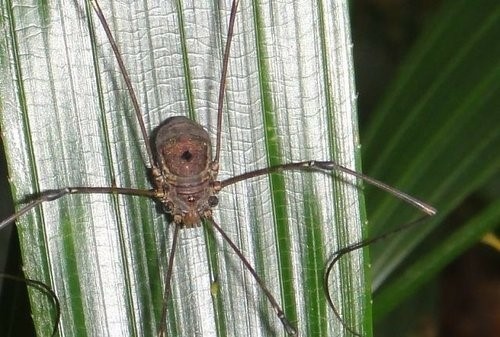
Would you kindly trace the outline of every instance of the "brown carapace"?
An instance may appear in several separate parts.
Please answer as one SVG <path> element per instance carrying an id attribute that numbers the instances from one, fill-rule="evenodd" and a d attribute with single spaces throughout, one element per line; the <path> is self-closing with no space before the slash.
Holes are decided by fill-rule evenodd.
<path id="1" fill-rule="evenodd" d="M 201 225 L 201 218 L 206 218 L 212 215 L 212 208 L 218 204 L 218 199 L 216 195 L 221 189 L 221 184 L 216 179 L 219 166 L 217 162 L 212 161 L 211 144 L 209 135 L 200 125 L 183 116 L 175 116 L 167 119 L 158 129 L 154 142 L 158 166 L 154 166 L 152 170 L 153 181 L 158 198 L 165 207 L 165 210 L 173 216 L 174 222 L 182 227 L 195 227 Z"/>

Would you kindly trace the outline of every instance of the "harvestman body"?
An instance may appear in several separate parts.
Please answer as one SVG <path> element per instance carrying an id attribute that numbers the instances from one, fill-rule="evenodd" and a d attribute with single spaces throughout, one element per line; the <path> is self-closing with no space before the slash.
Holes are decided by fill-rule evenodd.
<path id="1" fill-rule="evenodd" d="M 168 213 L 172 214 L 175 223 L 183 227 L 192 227 L 201 225 L 201 217 L 206 218 L 211 217 L 211 208 L 217 205 L 218 200 L 215 194 L 219 192 L 221 188 L 220 182 L 215 181 L 218 173 L 218 164 L 211 161 L 211 143 L 208 133 L 198 124 L 183 116 L 168 118 L 158 131 L 155 140 L 156 152 L 159 168 L 153 167 L 152 172 L 154 184 L 160 200 L 165 206 Z"/>
<path id="2" fill-rule="evenodd" d="M 246 173 L 221 181 L 217 181 L 221 143 L 222 106 L 223 102 L 230 46 L 238 2 L 235 0 L 232 5 L 222 70 L 219 93 L 217 123 L 217 135 L 215 156 L 212 160 L 212 148 L 209 135 L 199 124 L 185 117 L 178 116 L 167 119 L 157 130 L 154 141 L 155 149 L 154 155 L 147 141 L 146 146 L 154 189 L 148 190 L 114 187 L 72 187 L 42 192 L 38 197 L 27 204 L 17 212 L 0 223 L 0 228 L 4 227 L 43 202 L 55 200 L 69 194 L 96 194 L 100 193 L 133 195 L 153 198 L 162 204 L 166 212 L 172 215 L 175 226 L 172 248 L 165 277 L 165 285 L 161 323 L 158 336 L 164 336 L 166 328 L 166 302 L 169 296 L 174 254 L 176 248 L 179 229 L 201 226 L 202 219 L 206 221 L 218 231 L 235 252 L 260 286 L 270 303 L 288 335 L 294 336 L 298 335 L 296 328 L 289 322 L 280 306 L 251 265 L 212 217 L 212 208 L 218 204 L 217 193 L 225 187 L 249 178 L 287 170 L 322 171 L 340 171 L 354 176 L 391 193 L 400 199 L 416 207 L 428 215 L 434 215 L 436 210 L 425 203 L 376 180 L 332 162 L 321 161 L 309 161 L 285 164 L 262 169 Z M 96 13 L 100 20 L 109 40 L 128 89 L 143 137 L 146 141 L 147 136 L 136 96 L 116 44 L 112 36 L 103 14 L 96 1 L 91 1 Z M 334 254 L 334 258 L 327 268 L 325 275 L 326 280 L 335 262 L 346 253 L 365 246 L 379 238 L 362 241 L 344 248 Z M 354 334 L 360 335 L 342 321 L 327 292 L 327 299 L 334 312 L 346 329 Z"/>

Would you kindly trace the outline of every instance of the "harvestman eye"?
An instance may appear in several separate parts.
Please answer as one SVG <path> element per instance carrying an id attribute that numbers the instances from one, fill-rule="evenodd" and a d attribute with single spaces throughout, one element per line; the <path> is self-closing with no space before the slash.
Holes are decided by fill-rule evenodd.
<path id="1" fill-rule="evenodd" d="M 189 151 L 186 151 L 182 153 L 181 158 L 181 159 L 185 161 L 189 161 L 191 160 L 193 156 Z"/>
<path id="2" fill-rule="evenodd" d="M 234 176 L 224 180 L 217 180 L 221 147 L 222 119 L 226 77 L 231 43 L 238 4 L 236 0 L 232 4 L 222 66 L 217 113 L 217 124 L 215 154 L 212 158 L 211 140 L 206 130 L 196 122 L 182 116 L 170 117 L 159 126 L 152 142 L 155 147 L 151 147 L 137 98 L 117 45 L 97 1 L 90 1 L 107 36 L 128 90 L 147 153 L 147 163 L 152 179 L 152 188 L 148 190 L 113 186 L 103 187 L 68 187 L 43 192 L 36 198 L 22 207 L 14 214 L 0 223 L 0 228 L 4 227 L 42 203 L 56 200 L 70 194 L 118 194 L 148 197 L 160 203 L 173 220 L 174 231 L 169 258 L 164 280 L 163 304 L 158 336 L 166 336 L 167 304 L 169 300 L 174 258 L 178 240 L 179 230 L 199 227 L 204 222 L 215 229 L 232 249 L 260 287 L 287 334 L 291 336 L 298 336 L 298 329 L 286 316 L 281 306 L 248 260 L 212 216 L 213 209 L 219 202 L 217 196 L 218 192 L 226 187 L 248 179 L 285 171 L 302 171 L 306 174 L 340 172 L 346 173 L 388 192 L 418 209 L 428 216 L 434 215 L 436 211 L 433 207 L 419 200 L 374 179 L 330 161 L 317 161 L 313 160 L 283 164 L 260 169 Z M 327 288 L 327 280 L 335 262 L 349 252 L 366 246 L 380 238 L 372 238 L 350 245 L 334 253 L 333 260 L 327 266 L 325 276 L 325 288 Z M 362 336 L 345 323 L 335 308 L 327 290 L 327 299 L 335 314 L 345 329 L 358 336 Z M 406 226 L 414 225 L 414 221 Z"/>

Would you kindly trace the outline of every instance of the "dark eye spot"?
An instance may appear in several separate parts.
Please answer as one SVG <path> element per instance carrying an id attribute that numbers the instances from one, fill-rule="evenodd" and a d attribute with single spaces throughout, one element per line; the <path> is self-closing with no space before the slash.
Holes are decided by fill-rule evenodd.
<path id="1" fill-rule="evenodd" d="M 208 203 L 210 207 L 214 207 L 217 206 L 218 202 L 218 198 L 214 196 L 210 196 L 208 199 Z"/>
<path id="2" fill-rule="evenodd" d="M 184 151 L 181 156 L 181 160 L 182 159 L 186 161 L 190 161 L 192 159 L 193 155 L 188 151 Z"/>

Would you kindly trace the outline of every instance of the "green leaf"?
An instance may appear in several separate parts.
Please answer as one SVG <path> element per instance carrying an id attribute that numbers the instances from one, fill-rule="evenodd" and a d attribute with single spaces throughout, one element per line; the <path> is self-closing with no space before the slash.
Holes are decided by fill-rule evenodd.
<path id="1" fill-rule="evenodd" d="M 144 143 L 141 138 L 129 98 L 103 30 L 87 3 L 35 2 L 22 4 L 4 0 L 2 4 L 2 67 L 1 128 L 9 163 L 12 191 L 18 206 L 38 192 L 68 186 L 112 186 L 148 188 Z M 352 63 L 346 3 L 241 2 L 236 21 L 226 92 L 220 179 L 273 164 L 293 161 L 332 159 L 353 169 L 359 160 Z M 136 197 L 97 195 L 80 195 L 49 202 L 21 217 L 17 223 L 20 232 L 26 276 L 51 284 L 62 305 L 62 318 L 59 328 L 60 336 L 155 336 L 159 324 L 163 292 L 162 282 L 170 249 L 173 228 L 150 200 Z M 327 306 L 322 287 L 322 273 L 329 257 L 339 248 L 360 240 L 364 210 L 352 177 L 335 178 L 321 173 L 292 172 L 244 181 L 221 192 L 215 218 L 255 267 L 302 336 L 344 335 L 341 324 Z M 111 2 L 101 4 L 117 42 L 139 99 L 147 130 L 151 132 L 162 120 L 175 115 L 190 115 L 215 136 L 216 111 L 223 45 L 226 39 L 229 5 L 211 1 L 181 2 Z M 262 292 L 229 246 L 212 229 L 183 229 L 175 259 L 171 301 L 168 306 L 169 336 L 284 335 L 283 328 Z M 361 251 L 344 258 L 329 281 L 330 291 L 346 325 L 370 337 L 369 294 L 365 285 Z M 32 290 L 31 297 L 34 318 L 39 335 L 48 336 L 54 315 L 48 301 Z"/>
<path id="2" fill-rule="evenodd" d="M 479 241 L 490 231 L 498 225 L 498 219 L 500 219 L 500 203 L 498 200 L 490 204 L 488 208 L 469 221 L 445 239 L 440 241 L 438 245 L 428 252 L 420 256 L 418 260 L 411 265 L 406 267 L 404 274 L 400 275 L 379 293 L 377 295 L 377 300 L 375 310 L 377 316 L 382 317 L 390 313 L 401 300 L 408 297 L 408 292 L 413 292 L 427 282 L 461 253 Z"/>
<path id="3" fill-rule="evenodd" d="M 453 212 L 458 211 L 468 196 L 476 194 L 484 205 L 475 212 L 480 213 L 490 208 L 498 197 L 498 189 L 488 198 L 481 192 L 498 174 L 500 167 L 498 152 L 500 145 L 500 116 L 497 112 L 500 105 L 500 46 L 497 41 L 500 30 L 500 7 L 497 1 L 483 0 L 478 2 L 462 1 L 447 1 L 428 25 L 401 68 L 398 76 L 363 135 L 364 161 L 367 173 L 426 200 L 438 209 L 438 215 L 422 225 L 372 249 L 373 263 L 374 289 L 380 290 L 380 297 L 375 293 L 375 317 L 382 318 L 416 290 L 416 286 L 435 276 L 445 263 L 471 244 L 464 244 L 473 229 L 475 241 L 479 240 L 479 234 L 498 225 L 493 221 L 486 227 L 468 228 L 453 220 L 452 231 L 445 236 L 438 236 L 444 219 Z M 386 196 L 376 197 L 373 192 L 367 190 L 366 197 L 372 235 L 376 235 L 418 216 L 413 210 L 393 202 Z M 403 259 L 419 247 L 409 260 L 413 263 Z"/>

